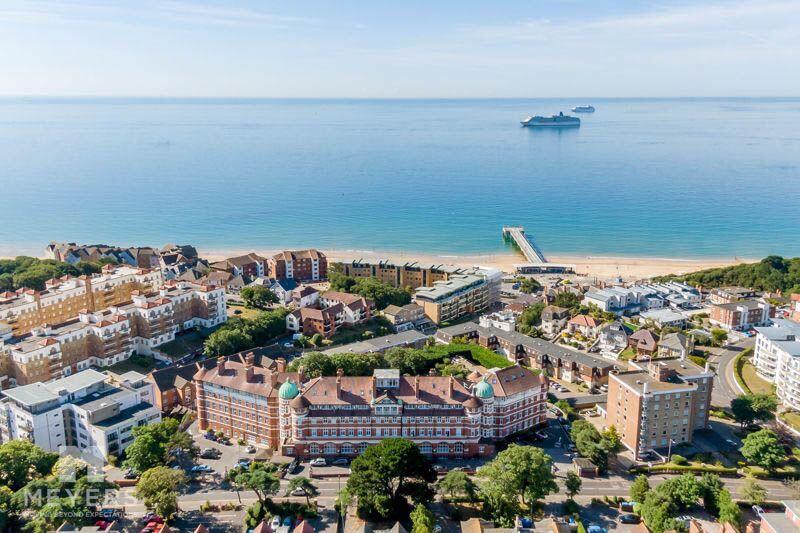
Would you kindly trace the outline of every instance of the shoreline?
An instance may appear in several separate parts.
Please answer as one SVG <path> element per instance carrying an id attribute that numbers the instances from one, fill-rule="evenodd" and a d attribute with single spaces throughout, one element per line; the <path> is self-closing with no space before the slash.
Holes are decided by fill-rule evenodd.
<path id="1" fill-rule="evenodd" d="M 708 258 L 696 259 L 652 257 L 606 256 L 558 254 L 546 255 L 549 263 L 574 265 L 576 274 L 601 279 L 611 279 L 619 277 L 625 280 L 635 280 L 670 274 L 680 275 L 710 268 L 730 266 L 743 263 L 756 262 L 760 259 L 742 258 Z M 417 261 L 422 263 L 449 264 L 466 267 L 477 266 L 484 266 L 497 268 L 507 273 L 514 273 L 515 265 L 527 262 L 521 254 L 511 252 L 490 254 L 446 254 L 403 252 L 386 252 L 371 250 L 329 250 L 320 248 L 330 262 L 345 262 L 359 259 L 369 262 L 385 260 L 401 263 Z M 201 257 L 211 260 L 217 260 L 253 252 L 266 257 L 278 253 L 282 249 L 247 250 L 227 249 L 199 250 Z"/>
<path id="2" fill-rule="evenodd" d="M 726 257 L 718 258 L 679 258 L 663 257 L 562 254 L 547 254 L 548 263 L 572 265 L 577 275 L 602 280 L 621 278 L 626 281 L 631 281 L 671 274 L 680 275 L 704 269 L 729 266 L 745 263 L 759 262 L 759 258 Z M 522 255 L 513 251 L 483 254 L 456 254 L 403 251 L 389 251 L 346 249 L 333 249 L 317 248 L 327 255 L 330 262 L 345 262 L 358 259 L 370 262 L 387 260 L 399 263 L 414 262 L 437 264 L 450 264 L 463 267 L 482 266 L 497 268 L 507 273 L 514 273 L 515 265 L 527 262 Z M 201 257 L 210 261 L 217 261 L 230 257 L 252 253 L 268 257 L 288 248 L 245 249 L 241 248 L 206 248 L 198 247 L 198 252 Z M 0 253 L 0 259 L 13 259 L 13 256 Z M 35 257 L 44 258 L 39 252 Z"/>

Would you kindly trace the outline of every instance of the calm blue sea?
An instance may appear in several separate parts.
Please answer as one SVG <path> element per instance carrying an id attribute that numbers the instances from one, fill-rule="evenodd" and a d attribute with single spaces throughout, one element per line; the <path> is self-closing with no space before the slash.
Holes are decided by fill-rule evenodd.
<path id="1" fill-rule="evenodd" d="M 629 255 L 664 257 L 759 257 L 768 254 L 800 255 L 800 99 L 682 99 L 506 100 L 272 100 L 0 99 L 0 254 L 39 253 L 49 240 L 161 245 L 167 242 L 188 242 L 207 249 L 267 249 L 285 246 L 448 253 L 492 253 L 503 249 L 500 231 L 502 224 L 524 225 L 548 254 Z M 597 113 L 583 116 L 580 130 L 542 131 L 521 128 L 518 121 L 530 114 L 550 114 L 582 103 L 594 103 Z"/>

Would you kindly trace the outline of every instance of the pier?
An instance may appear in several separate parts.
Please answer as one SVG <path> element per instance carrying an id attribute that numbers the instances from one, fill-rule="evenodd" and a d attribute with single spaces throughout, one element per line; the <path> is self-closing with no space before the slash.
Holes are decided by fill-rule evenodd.
<path id="1" fill-rule="evenodd" d="M 554 273 L 569 273 L 574 272 L 574 268 L 570 265 L 564 265 L 549 263 L 543 253 L 530 236 L 525 234 L 524 226 L 503 226 L 502 231 L 503 237 L 512 240 L 525 257 L 528 263 L 515 265 L 516 273 L 523 274 Z"/>

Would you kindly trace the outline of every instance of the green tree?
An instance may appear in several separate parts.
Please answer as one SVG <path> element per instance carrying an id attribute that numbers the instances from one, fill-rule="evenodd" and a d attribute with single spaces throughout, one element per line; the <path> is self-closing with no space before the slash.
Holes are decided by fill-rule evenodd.
<path id="1" fill-rule="evenodd" d="M 28 521 L 23 529 L 35 533 L 46 533 L 54 531 L 64 523 L 66 517 L 78 517 L 75 521 L 79 523 L 84 521 L 79 517 L 88 517 L 89 513 L 85 504 L 76 498 L 66 497 L 61 498 L 50 498 L 42 507 L 37 510 L 32 519 Z"/>
<path id="2" fill-rule="evenodd" d="M 144 472 L 137 483 L 134 493 L 135 497 L 142 501 L 148 509 L 169 520 L 178 510 L 178 490 L 188 482 L 183 471 L 173 469 L 163 466 L 157 466 Z"/>
<path id="3" fill-rule="evenodd" d="M 246 489 L 252 490 L 256 495 L 260 502 L 265 502 L 269 496 L 276 494 L 280 488 L 280 481 L 276 474 L 276 469 L 274 465 L 257 462 L 251 464 L 250 468 L 235 473 L 233 479 L 236 484 Z"/>
<path id="4" fill-rule="evenodd" d="M 731 410 L 734 418 L 743 428 L 753 423 L 757 417 L 751 401 L 747 395 L 743 395 L 736 398 L 731 401 Z"/>
<path id="5" fill-rule="evenodd" d="M 746 436 L 740 449 L 741 453 L 748 462 L 755 464 L 771 471 L 784 462 L 786 458 L 786 454 L 778 439 L 777 435 L 772 431 L 768 429 L 763 429 Z"/>
<path id="6" fill-rule="evenodd" d="M 557 306 L 571 309 L 575 309 L 579 307 L 582 298 L 576 294 L 569 292 L 562 292 L 557 294 L 553 303 Z"/>
<path id="7" fill-rule="evenodd" d="M 590 459 L 598 468 L 602 472 L 607 471 L 609 450 L 613 445 L 600 434 L 594 425 L 585 420 L 576 420 L 572 425 L 570 432 L 570 436 L 574 443 L 579 453 L 583 456 Z"/>
<path id="8" fill-rule="evenodd" d="M 719 476 L 712 473 L 704 473 L 701 477 L 699 482 L 700 486 L 700 494 L 703 500 L 703 505 L 707 511 L 715 516 L 719 516 L 719 503 L 720 493 L 724 490 L 724 486 Z"/>
<path id="9" fill-rule="evenodd" d="M 432 367 L 432 362 L 426 355 L 424 351 L 411 348 L 396 347 L 389 350 L 383 355 L 388 365 L 399 370 L 401 374 L 420 375 L 428 371 Z"/>
<path id="10" fill-rule="evenodd" d="M 474 500 L 476 493 L 476 488 L 473 481 L 465 472 L 456 470 L 451 470 L 442 478 L 438 481 L 437 485 L 438 489 L 443 496 L 448 496 L 452 499 L 460 497 L 465 497 L 471 501 Z"/>
<path id="11" fill-rule="evenodd" d="M 515 280 L 519 285 L 519 290 L 524 293 L 531 294 L 541 290 L 542 286 L 537 280 L 531 277 L 520 277 Z"/>
<path id="12" fill-rule="evenodd" d="M 318 347 L 322 345 L 323 337 L 321 334 L 317 333 L 310 338 L 310 342 L 313 346 Z"/>
<path id="13" fill-rule="evenodd" d="M 253 340 L 248 334 L 236 329 L 221 329 L 211 334 L 204 342 L 204 353 L 208 356 L 219 356 L 230 355 L 247 349 L 254 346 Z"/>
<path id="14" fill-rule="evenodd" d="M 766 394 L 760 393 L 742 395 L 732 400 L 731 407 L 734 419 L 744 427 L 749 425 L 756 421 L 768 422 L 774 419 L 778 404 L 777 398 L 771 394 Z"/>
<path id="15" fill-rule="evenodd" d="M 410 515 L 411 520 L 413 525 L 411 533 L 433 533 L 433 530 L 436 523 L 433 513 L 427 509 L 424 504 L 419 503 L 413 510 Z"/>
<path id="16" fill-rule="evenodd" d="M 582 481 L 579 475 L 573 471 L 569 471 L 566 476 L 565 481 L 566 495 L 571 499 L 579 493 L 581 489 L 582 485 Z"/>
<path id="17" fill-rule="evenodd" d="M 752 477 L 747 477 L 742 485 L 742 493 L 743 499 L 754 505 L 759 505 L 763 504 L 767 496 L 767 490 Z"/>
<path id="18" fill-rule="evenodd" d="M 541 324 L 541 314 L 546 305 L 542 302 L 537 302 L 524 309 L 517 321 L 517 330 L 523 333 L 528 334 Z"/>
<path id="19" fill-rule="evenodd" d="M 356 279 L 345 275 L 340 272 L 334 271 L 329 271 L 328 278 L 330 289 L 335 291 L 346 292 L 351 292 L 356 282 Z"/>
<path id="20" fill-rule="evenodd" d="M 656 488 L 656 492 L 662 495 L 672 504 L 680 509 L 685 509 L 690 507 L 696 503 L 701 494 L 701 487 L 696 477 L 691 473 L 685 473 L 680 476 L 668 479 Z"/>
<path id="21" fill-rule="evenodd" d="M 737 503 L 733 501 L 730 493 L 727 489 L 723 489 L 719 494 L 717 499 L 718 509 L 718 517 L 720 522 L 730 524 L 738 528 L 741 522 L 741 511 Z"/>
<path id="22" fill-rule="evenodd" d="M 355 293 L 373 301 L 378 309 L 382 310 L 391 305 L 403 306 L 411 302 L 411 293 L 409 289 L 402 287 L 395 287 L 374 277 L 356 279 L 349 292 Z"/>
<path id="23" fill-rule="evenodd" d="M 497 514 L 500 521 L 505 522 L 508 517 L 505 511 L 518 509 L 520 500 L 530 512 L 535 501 L 559 490 L 552 472 L 552 458 L 538 447 L 511 445 L 478 471 L 480 489 L 491 509 Z"/>
<path id="24" fill-rule="evenodd" d="M 715 346 L 720 346 L 727 340 L 728 336 L 727 332 L 722 329 L 715 329 L 717 328 L 711 330 L 712 337 L 712 341 Z"/>
<path id="25" fill-rule="evenodd" d="M 603 440 L 607 443 L 609 452 L 614 453 L 619 452 L 622 448 L 622 442 L 621 437 L 617 429 L 613 424 L 600 434 Z"/>
<path id="26" fill-rule="evenodd" d="M 46 452 L 28 440 L 12 440 L 0 446 L 0 485 L 9 487 L 14 492 L 34 478 L 49 475 L 59 457 L 57 453 Z"/>
<path id="27" fill-rule="evenodd" d="M 302 491 L 308 505 L 310 505 L 310 498 L 319 496 L 319 491 L 314 483 L 308 477 L 296 477 L 289 480 L 288 487 L 287 486 L 286 496 L 290 496 L 292 492 L 299 490 Z"/>
<path id="28" fill-rule="evenodd" d="M 170 454 L 174 452 L 194 452 L 193 440 L 188 433 L 179 431 L 179 421 L 172 418 L 167 418 L 157 423 L 135 427 L 133 430 L 134 440 L 125 451 L 126 458 L 124 465 L 140 473 L 155 467 L 164 465 L 168 462 Z"/>
<path id="29" fill-rule="evenodd" d="M 245 304 L 245 307 L 257 309 L 266 309 L 271 304 L 278 303 L 278 298 L 268 287 L 261 285 L 246 286 L 240 290 L 240 295 Z"/>
<path id="30" fill-rule="evenodd" d="M 629 496 L 631 501 L 640 503 L 643 502 L 645 497 L 650 490 L 649 482 L 647 476 L 643 474 L 639 474 L 631 485 L 629 491 Z"/>
<path id="31" fill-rule="evenodd" d="M 244 519 L 244 523 L 248 530 L 255 529 L 262 521 L 268 517 L 267 506 L 263 503 L 259 501 L 249 506 L 246 510 Z"/>
<path id="32" fill-rule="evenodd" d="M 646 495 L 643 501 L 638 505 L 638 511 L 646 525 L 648 526 L 652 533 L 663 533 L 669 530 L 676 529 L 678 526 L 677 522 L 672 518 L 676 511 L 674 504 L 665 496 L 661 493 L 657 491 L 650 491 Z"/>
<path id="33" fill-rule="evenodd" d="M 429 462 L 413 442 L 399 438 L 383 439 L 379 444 L 370 447 L 351 463 L 351 474 L 346 486 L 349 494 L 357 499 L 359 516 L 366 518 L 384 519 L 404 516 L 408 511 L 408 498 L 415 503 L 429 502 L 433 495 L 430 485 L 435 481 L 436 475 Z"/>

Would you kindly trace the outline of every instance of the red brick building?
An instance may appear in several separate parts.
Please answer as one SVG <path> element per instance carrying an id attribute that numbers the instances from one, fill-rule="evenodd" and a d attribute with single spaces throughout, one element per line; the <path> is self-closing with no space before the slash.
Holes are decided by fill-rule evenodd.
<path id="1" fill-rule="evenodd" d="M 267 276 L 278 280 L 287 279 L 294 279 L 298 281 L 315 281 L 322 280 L 327 278 L 327 259 L 324 254 L 314 249 L 291 251 L 284 251 L 277 254 L 268 259 L 267 264 Z"/>

